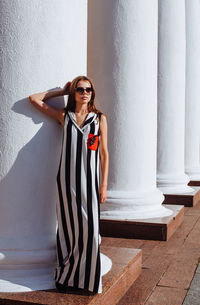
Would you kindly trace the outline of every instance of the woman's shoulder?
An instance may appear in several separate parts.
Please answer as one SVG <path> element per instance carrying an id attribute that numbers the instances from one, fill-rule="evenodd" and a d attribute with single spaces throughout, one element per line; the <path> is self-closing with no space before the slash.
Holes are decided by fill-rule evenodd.
<path id="1" fill-rule="evenodd" d="M 107 117 L 105 113 L 101 112 L 100 112 L 97 114 L 100 119 L 105 121 L 106 119 L 107 121 Z"/>
<path id="2" fill-rule="evenodd" d="M 96 112 L 97 116 L 102 117 L 106 117 L 106 114 L 99 110 Z"/>
<path id="3" fill-rule="evenodd" d="M 102 124 L 103 126 L 107 125 L 107 118 L 105 114 L 106 113 L 104 113 L 100 111 L 97 113 L 98 122 L 99 122 L 100 129 L 102 129 Z"/>

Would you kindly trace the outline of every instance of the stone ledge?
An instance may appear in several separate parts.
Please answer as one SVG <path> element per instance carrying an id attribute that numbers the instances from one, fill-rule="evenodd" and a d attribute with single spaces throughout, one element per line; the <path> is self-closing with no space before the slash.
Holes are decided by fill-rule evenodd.
<path id="1" fill-rule="evenodd" d="M 120 247 L 101 247 L 101 252 L 112 259 L 112 268 L 103 278 L 103 293 L 94 295 L 80 290 L 70 289 L 65 293 L 59 293 L 56 289 L 14 293 L 0 293 L 0 304 L 3 305 L 65 305 L 63 304 L 72 305 L 90 305 L 94 304 L 103 305 L 107 304 L 114 305 L 118 303 L 121 298 L 141 273 L 142 261 L 142 251 L 137 249 L 124 248 Z"/>
<path id="2" fill-rule="evenodd" d="M 194 191 L 190 193 L 176 194 L 164 194 L 165 198 L 164 202 L 162 203 L 167 204 L 183 205 L 186 207 L 192 207 L 197 205 L 200 200 L 200 187 L 194 186 L 193 187 Z"/>
<path id="3" fill-rule="evenodd" d="M 184 217 L 184 207 L 179 205 L 175 206 L 176 205 L 166 205 L 165 207 L 172 210 L 173 214 L 170 216 L 159 218 L 153 218 L 137 220 L 113 220 L 101 219 L 100 224 L 100 232 L 102 236 L 111 237 L 126 238 L 130 238 L 150 240 L 154 240 L 167 241 L 176 230 L 183 221 Z"/>
<path id="4" fill-rule="evenodd" d="M 190 186 L 200 186 L 200 181 L 195 181 L 191 180 L 188 184 Z"/>

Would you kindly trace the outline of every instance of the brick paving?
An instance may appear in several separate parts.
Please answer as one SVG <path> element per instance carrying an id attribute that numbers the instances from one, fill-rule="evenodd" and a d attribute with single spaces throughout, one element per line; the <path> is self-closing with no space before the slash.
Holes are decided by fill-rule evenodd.
<path id="1" fill-rule="evenodd" d="M 143 262 L 142 273 L 130 288 L 117 305 L 192 305 L 191 299 L 194 294 L 189 288 L 200 286 L 200 282 L 196 283 L 200 278 L 200 273 L 197 272 L 198 279 L 191 284 L 193 278 L 198 265 L 200 261 L 200 203 L 198 205 L 192 208 L 185 208 L 185 212 L 184 221 L 181 225 L 167 242 L 157 241 L 150 241 L 113 238 L 105 238 L 103 244 L 117 247 L 138 248 L 143 250 Z M 198 302 L 193 304 L 195 305 L 200 305 L 200 298 Z M 190 290 L 190 300 L 187 302 L 189 295 Z"/>

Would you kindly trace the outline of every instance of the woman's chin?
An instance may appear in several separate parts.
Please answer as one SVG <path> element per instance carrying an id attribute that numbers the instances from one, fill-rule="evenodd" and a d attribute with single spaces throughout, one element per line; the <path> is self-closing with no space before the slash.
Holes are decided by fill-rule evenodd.
<path id="1" fill-rule="evenodd" d="M 90 101 L 86 100 L 80 99 L 82 100 L 75 102 L 78 103 L 81 107 L 81 105 L 85 105 L 89 103 L 89 102 Z"/>

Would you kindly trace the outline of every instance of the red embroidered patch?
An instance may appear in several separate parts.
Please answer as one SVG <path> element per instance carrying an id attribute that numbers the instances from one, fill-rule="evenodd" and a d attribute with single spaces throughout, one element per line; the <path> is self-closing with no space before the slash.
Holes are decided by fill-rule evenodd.
<path id="1" fill-rule="evenodd" d="M 90 133 L 88 137 L 87 145 L 89 149 L 93 150 L 97 150 L 98 145 L 98 141 L 99 137 L 96 135 L 94 135 Z"/>

